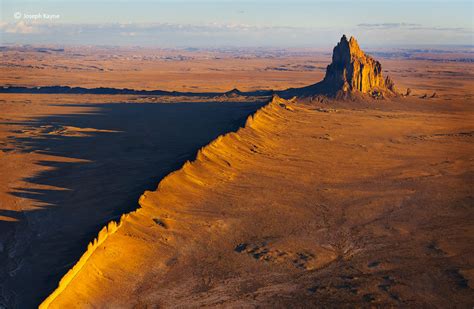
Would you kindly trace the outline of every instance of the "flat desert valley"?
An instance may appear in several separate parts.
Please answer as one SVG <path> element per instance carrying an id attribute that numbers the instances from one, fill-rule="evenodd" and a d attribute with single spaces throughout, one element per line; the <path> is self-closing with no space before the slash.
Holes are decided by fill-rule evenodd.
<path id="1" fill-rule="evenodd" d="M 320 96 L 286 96 L 283 90 L 311 85 L 323 80 L 333 52 L 329 49 L 264 49 L 172 49 L 10 46 L 1 48 L 0 85 L 20 87 L 31 90 L 0 93 L 0 308 L 105 308 L 286 307 L 290 308 L 347 307 L 473 308 L 474 304 L 474 105 L 474 65 L 472 49 L 366 51 L 383 64 L 383 74 L 390 76 L 400 94 L 379 99 L 370 97 L 344 98 Z M 39 92 L 34 89 L 58 86 L 170 91 L 164 95 Z"/>

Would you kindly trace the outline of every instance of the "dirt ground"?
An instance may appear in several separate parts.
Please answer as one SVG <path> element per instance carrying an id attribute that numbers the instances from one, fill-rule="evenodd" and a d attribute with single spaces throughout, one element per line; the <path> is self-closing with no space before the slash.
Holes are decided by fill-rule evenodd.
<path id="1" fill-rule="evenodd" d="M 61 277 L 74 266 L 103 225 L 137 208 L 138 197 L 148 189 L 141 201 L 142 209 L 126 218 L 118 230 L 106 237 L 52 301 L 52 307 L 128 307 L 155 304 L 167 306 L 329 306 L 357 305 L 462 307 L 471 308 L 473 296 L 473 144 L 473 64 L 448 61 L 379 59 L 400 89 L 412 88 L 411 96 L 393 100 L 358 102 L 278 102 L 268 105 L 246 128 L 207 147 L 197 161 L 179 170 L 185 161 L 194 159 L 198 150 L 219 136 L 243 126 L 246 118 L 271 98 L 220 99 L 126 96 L 0 94 L 0 274 L 2 281 L 0 303 L 12 307 L 34 307 L 55 289 Z M 1 85 L 34 86 L 59 85 L 197 91 L 280 89 L 303 86 L 320 80 L 329 61 L 330 53 L 252 54 L 238 59 L 234 54 L 193 52 L 159 51 L 82 51 L 83 56 L 4 51 Z M 179 171 L 166 179 L 155 192 L 158 182 L 175 169 Z"/>
<path id="2" fill-rule="evenodd" d="M 255 121 L 236 134 L 226 136 L 203 151 L 197 161 L 164 179 L 157 191 L 145 193 L 140 200 L 141 209 L 122 220 L 121 226 L 98 246 L 52 302 L 50 307 L 59 308 L 66 306 L 130 307 L 156 304 L 167 307 L 227 306 L 243 307 L 261 305 L 271 307 L 350 306 L 448 307 L 454 304 L 467 308 L 472 306 L 473 254 L 472 240 L 474 215 L 472 197 L 473 164 L 472 159 L 474 126 L 472 110 L 440 103 L 415 102 L 386 102 L 381 106 L 364 104 L 319 106 L 311 104 L 276 102 L 257 114 Z"/>
<path id="3" fill-rule="evenodd" d="M 204 50 L 200 51 L 120 48 L 114 49 L 99 48 L 71 47 L 58 52 L 53 49 L 39 52 L 37 48 L 13 48 L 2 51 L 0 85 L 29 86 L 27 87 L 63 85 L 67 86 L 128 88 L 154 90 L 212 92 L 216 91 L 223 92 L 236 88 L 243 91 L 266 90 L 282 90 L 292 87 L 303 87 L 320 81 L 324 76 L 326 68 L 331 59 L 332 50 L 309 49 L 305 50 L 287 50 L 283 49 L 269 50 Z M 443 53 L 417 53 L 409 57 L 383 57 L 375 52 L 374 57 L 382 62 L 384 73 L 392 76 L 402 93 L 409 86 L 415 95 L 431 94 L 448 94 L 457 98 L 472 99 L 474 75 L 472 71 L 473 62 L 465 62 L 459 61 L 472 56 L 472 50 L 468 54 L 450 50 Z"/>

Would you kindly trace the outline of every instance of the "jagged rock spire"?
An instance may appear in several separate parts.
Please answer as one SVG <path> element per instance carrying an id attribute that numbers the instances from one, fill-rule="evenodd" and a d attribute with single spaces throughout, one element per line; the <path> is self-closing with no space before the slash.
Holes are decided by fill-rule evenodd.
<path id="1" fill-rule="evenodd" d="M 365 54 L 360 48 L 356 39 L 352 37 L 348 40 L 344 34 L 340 41 L 333 49 L 332 62 L 327 68 L 325 78 L 320 82 L 303 88 L 289 89 L 280 93 L 282 97 L 303 96 L 328 95 L 337 97 L 355 94 L 367 94 L 375 98 L 381 98 L 396 94 L 394 83 L 389 77 L 385 78 L 383 77 L 381 64 L 370 56 Z"/>
<path id="2" fill-rule="evenodd" d="M 367 93 L 371 94 L 375 91 L 387 91 L 394 92 L 394 87 L 393 83 L 389 78 L 385 79 L 383 77 L 381 64 L 363 52 L 360 48 L 356 39 L 352 37 L 348 40 L 344 34 L 340 41 L 333 50 L 332 62 L 327 68 L 326 75 L 323 82 L 328 84 L 335 88 L 344 92 L 352 92 L 357 91 L 363 93 Z"/>

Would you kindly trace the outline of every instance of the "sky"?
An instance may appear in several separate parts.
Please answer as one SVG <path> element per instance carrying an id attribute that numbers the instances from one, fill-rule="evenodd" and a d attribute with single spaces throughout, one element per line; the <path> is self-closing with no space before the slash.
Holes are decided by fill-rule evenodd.
<path id="1" fill-rule="evenodd" d="M 399 46 L 456 45 L 474 46 L 474 0 L 401 0 L 395 1 L 383 0 L 361 1 L 335 0 L 331 1 L 305 0 L 206 0 L 82 0 L 0 0 L 0 44 L 110 45 L 168 47 L 325 47 L 334 45 L 343 33 L 354 36 L 367 47 Z"/>

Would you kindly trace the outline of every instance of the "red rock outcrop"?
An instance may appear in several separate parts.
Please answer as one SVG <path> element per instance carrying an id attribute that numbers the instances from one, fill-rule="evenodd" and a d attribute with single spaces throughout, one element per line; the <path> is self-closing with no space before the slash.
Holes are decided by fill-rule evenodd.
<path id="1" fill-rule="evenodd" d="M 327 68 L 326 75 L 323 81 L 331 85 L 344 92 L 352 92 L 357 91 L 364 93 L 373 94 L 374 91 L 394 91 L 394 85 L 389 77 L 384 78 L 382 72 L 382 67 L 380 63 L 371 57 L 365 54 L 360 48 L 355 38 L 351 37 L 349 41 L 344 34 L 343 36 L 333 51 L 332 62 Z"/>
<path id="2" fill-rule="evenodd" d="M 291 89 L 286 91 L 292 95 L 303 96 L 323 94 L 324 95 L 336 95 L 367 94 L 375 98 L 379 98 L 396 94 L 394 82 L 388 77 L 384 78 L 382 72 L 382 67 L 380 62 L 365 54 L 360 48 L 355 38 L 351 37 L 348 41 L 344 34 L 340 41 L 333 49 L 332 62 L 327 68 L 325 78 L 320 82 L 310 86 L 298 89 Z M 283 93 L 284 97 L 287 94 Z"/>

